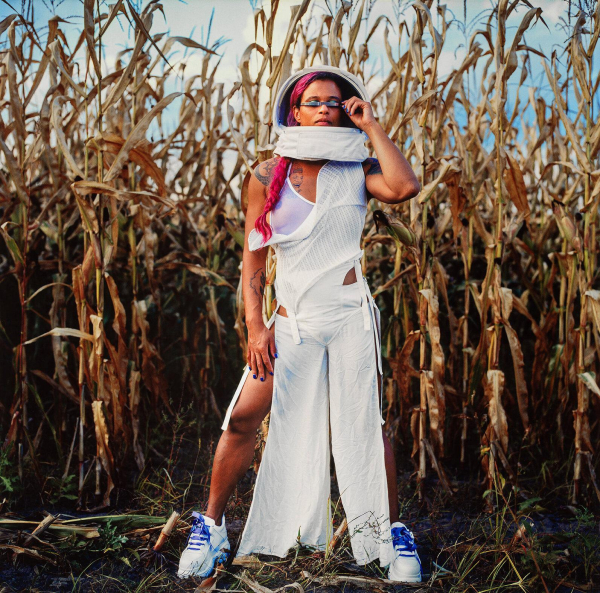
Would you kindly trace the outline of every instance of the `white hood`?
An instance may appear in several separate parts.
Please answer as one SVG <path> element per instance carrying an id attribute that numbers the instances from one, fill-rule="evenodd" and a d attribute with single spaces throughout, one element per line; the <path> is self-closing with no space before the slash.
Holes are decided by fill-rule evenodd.
<path id="1" fill-rule="evenodd" d="M 307 73 L 319 71 L 330 72 L 342 78 L 352 94 L 365 101 L 370 101 L 367 91 L 361 81 L 351 73 L 332 66 L 315 66 L 305 68 L 290 76 L 279 88 L 275 102 L 273 124 L 273 130 L 278 137 L 274 151 L 277 155 L 304 160 L 319 160 L 324 159 L 341 161 L 362 162 L 368 157 L 368 152 L 364 144 L 369 137 L 353 124 L 349 127 L 297 126 L 287 126 L 287 118 L 289 111 L 289 101 L 295 83 Z"/>

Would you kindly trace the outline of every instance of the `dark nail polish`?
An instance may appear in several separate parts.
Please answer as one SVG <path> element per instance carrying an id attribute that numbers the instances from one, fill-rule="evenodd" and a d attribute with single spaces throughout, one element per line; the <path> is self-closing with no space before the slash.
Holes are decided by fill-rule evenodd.
<path id="1" fill-rule="evenodd" d="M 275 356 L 276 359 L 278 356 L 278 355 L 276 352 L 274 356 Z"/>
<path id="2" fill-rule="evenodd" d="M 273 375 L 273 372 L 268 372 L 272 375 Z"/>
<path id="3" fill-rule="evenodd" d="M 247 367 L 249 368 L 247 369 L 252 370 L 252 367 L 250 366 Z"/>
<path id="4" fill-rule="evenodd" d="M 262 381 L 264 381 L 264 378 L 262 377 L 259 379 Z"/>
<path id="5" fill-rule="evenodd" d="M 253 378 L 256 379 L 257 377 L 257 375 L 253 374 Z"/>

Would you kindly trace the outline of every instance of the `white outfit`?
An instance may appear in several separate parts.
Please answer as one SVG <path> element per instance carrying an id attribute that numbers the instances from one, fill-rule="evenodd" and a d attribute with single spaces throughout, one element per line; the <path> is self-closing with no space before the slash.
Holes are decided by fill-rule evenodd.
<path id="1" fill-rule="evenodd" d="M 378 309 L 362 274 L 360 241 L 365 220 L 367 205 L 364 173 L 360 163 L 329 161 L 319 170 L 315 206 L 301 224 L 289 234 L 275 233 L 267 243 L 273 245 L 277 256 L 276 293 L 278 304 L 286 307 L 288 318 L 274 313 L 268 323 L 269 328 L 276 317 L 275 338 L 278 357 L 275 361 L 272 406 L 268 438 L 255 485 L 254 496 L 237 555 L 241 556 L 257 552 L 284 557 L 297 542 L 323 550 L 331 533 L 329 427 L 337 478 L 356 562 L 361 565 L 378 558 L 383 568 L 395 558 L 390 536 L 389 505 L 377 381 L 381 368 Z M 244 375 L 222 424 L 225 429 L 249 371 L 246 365 Z M 251 251 L 261 247 L 262 237 L 253 230 L 248 239 Z M 343 286 L 343 278 L 354 265 L 358 282 Z"/>

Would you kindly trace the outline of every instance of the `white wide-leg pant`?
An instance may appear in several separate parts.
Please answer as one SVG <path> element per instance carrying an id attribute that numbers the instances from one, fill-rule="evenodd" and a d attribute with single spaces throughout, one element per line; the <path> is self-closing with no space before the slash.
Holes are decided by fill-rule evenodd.
<path id="1" fill-rule="evenodd" d="M 373 331 L 365 331 L 361 307 L 362 297 L 358 282 L 366 282 L 361 275 L 356 284 L 341 285 L 347 266 L 319 281 L 304 294 L 296 319 L 301 339 L 301 344 L 294 343 L 289 318 L 275 314 L 275 338 L 278 357 L 275 362 L 274 383 L 269 432 L 255 486 L 254 495 L 237 556 L 260 553 L 283 557 L 298 543 L 324 550 L 332 534 L 330 503 L 330 426 L 333 458 L 344 511 L 347 519 L 352 549 L 357 564 L 363 565 L 378 558 L 382 567 L 388 566 L 394 557 L 390 534 L 389 505 L 377 381 L 377 353 Z"/>

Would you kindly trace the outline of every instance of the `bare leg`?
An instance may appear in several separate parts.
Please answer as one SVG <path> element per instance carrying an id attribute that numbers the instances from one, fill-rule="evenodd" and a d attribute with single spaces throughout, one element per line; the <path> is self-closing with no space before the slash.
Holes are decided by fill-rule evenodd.
<path id="1" fill-rule="evenodd" d="M 248 376 L 241 393 L 232 413 L 228 427 L 222 434 L 218 443 L 213 463 L 208 505 L 205 515 L 213 519 L 217 525 L 220 525 L 228 500 L 240 479 L 244 476 L 253 459 L 257 430 L 270 409 L 273 389 L 273 376 L 268 374 L 264 382 Z M 271 331 L 275 331 L 273 325 Z"/>
<path id="2" fill-rule="evenodd" d="M 398 500 L 397 477 L 394 453 L 390 442 L 382 426 L 382 432 L 384 444 L 386 473 L 387 478 L 389 502 L 390 520 L 390 524 L 392 524 L 399 521 L 399 505 Z"/>

